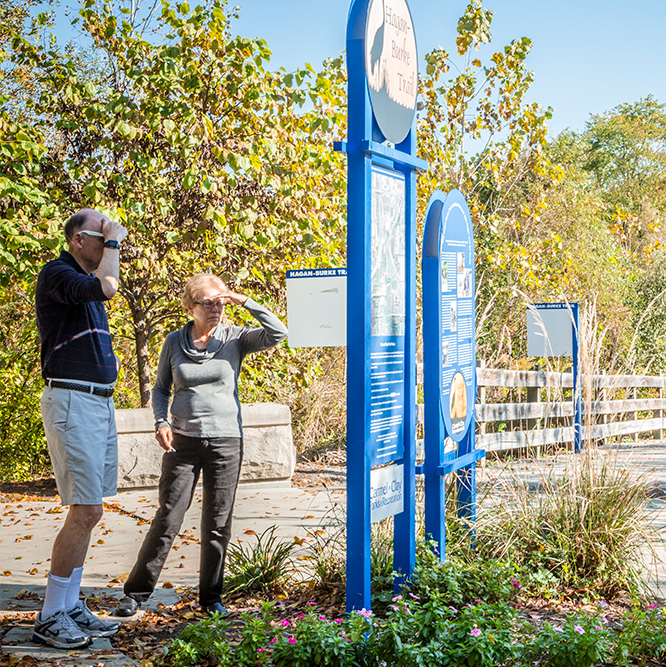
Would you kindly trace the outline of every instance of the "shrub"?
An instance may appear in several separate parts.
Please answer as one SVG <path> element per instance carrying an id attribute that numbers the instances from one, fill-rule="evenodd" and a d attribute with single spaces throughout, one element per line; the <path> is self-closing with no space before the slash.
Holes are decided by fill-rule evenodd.
<path id="1" fill-rule="evenodd" d="M 612 597 L 624 590 L 640 591 L 643 566 L 642 548 L 649 543 L 649 527 L 645 484 L 640 480 L 631 479 L 610 455 L 594 460 L 592 451 L 588 450 L 574 460 L 570 460 L 561 478 L 551 477 L 543 480 L 538 493 L 534 494 L 516 482 L 511 488 L 513 494 L 509 501 L 494 506 L 481 513 L 476 532 L 476 548 L 481 557 L 513 560 L 519 566 L 534 570 L 545 569 L 552 573 L 563 586 L 595 590 L 601 596 Z"/>
<path id="2" fill-rule="evenodd" d="M 293 567 L 291 556 L 296 542 L 279 540 L 275 533 L 277 526 L 270 526 L 262 534 L 257 536 L 255 545 L 246 545 L 234 543 L 230 543 L 227 554 L 227 567 L 231 575 L 225 578 L 225 593 L 230 594 L 241 589 L 246 591 L 257 590 L 265 591 L 271 588 L 281 588 L 286 582 Z"/>
<path id="3" fill-rule="evenodd" d="M 468 604 L 480 599 L 490 602 L 507 602 L 515 599 L 522 586 L 520 582 L 522 575 L 516 565 L 510 562 L 491 559 L 487 561 L 476 558 L 468 563 L 456 558 L 448 558 L 445 562 L 441 562 L 433 542 L 419 546 L 419 553 L 412 577 L 412 592 L 420 596 L 429 597 L 436 593 L 446 603 L 452 605 Z"/>

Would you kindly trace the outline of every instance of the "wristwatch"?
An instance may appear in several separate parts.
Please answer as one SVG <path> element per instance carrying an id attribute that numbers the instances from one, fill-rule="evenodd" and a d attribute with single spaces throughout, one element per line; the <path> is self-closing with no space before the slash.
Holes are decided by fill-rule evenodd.
<path id="1" fill-rule="evenodd" d="M 107 240 L 104 244 L 105 249 L 106 248 L 110 248 L 119 249 L 120 247 L 120 243 L 116 240 Z"/>

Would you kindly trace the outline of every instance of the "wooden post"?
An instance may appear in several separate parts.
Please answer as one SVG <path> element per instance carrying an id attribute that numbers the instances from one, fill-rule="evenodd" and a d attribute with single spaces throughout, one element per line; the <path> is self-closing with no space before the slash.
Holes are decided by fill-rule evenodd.
<path id="1" fill-rule="evenodd" d="M 631 398 L 635 400 L 637 397 L 637 387 L 632 387 L 630 394 Z M 637 412 L 635 411 L 630 413 L 633 421 L 637 421 Z M 637 430 L 634 434 L 634 442 L 637 443 L 639 438 L 639 434 Z"/>
<path id="2" fill-rule="evenodd" d="M 541 403 L 541 388 L 538 386 L 534 387 L 527 387 L 527 403 Z M 530 432 L 540 427 L 540 420 L 532 418 L 527 420 L 527 431 Z M 539 458 L 541 454 L 541 446 L 535 447 L 536 453 L 536 457 Z M 537 373 L 542 371 L 541 365 L 537 365 Z"/>
<path id="3" fill-rule="evenodd" d="M 662 420 L 661 425 L 663 427 L 663 412 L 661 408 L 661 405 L 663 401 L 663 377 L 664 375 L 662 371 L 660 371 L 660 377 L 662 380 L 659 389 L 660 409 L 653 411 L 653 418 Z M 653 432 L 653 439 L 660 440 L 663 438 L 663 429 L 659 428 Z"/>

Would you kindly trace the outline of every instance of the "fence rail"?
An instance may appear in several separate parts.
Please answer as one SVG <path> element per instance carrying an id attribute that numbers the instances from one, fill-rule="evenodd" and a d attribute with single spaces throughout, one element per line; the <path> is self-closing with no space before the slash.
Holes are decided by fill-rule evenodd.
<path id="1" fill-rule="evenodd" d="M 477 428 L 476 447 L 489 451 L 501 451 L 519 448 L 540 448 L 544 446 L 574 442 L 574 429 L 572 423 L 574 412 L 572 399 L 563 399 L 561 392 L 573 389 L 573 374 L 535 371 L 514 371 L 497 369 L 477 368 L 477 402 L 475 409 Z M 661 439 L 666 427 L 666 400 L 664 396 L 666 376 L 632 375 L 582 375 L 582 386 L 594 399 L 583 403 L 583 437 L 599 440 L 629 436 L 637 438 L 638 434 L 652 432 L 652 437 Z M 526 400 L 508 403 L 486 403 L 486 388 L 498 388 L 525 389 Z M 542 389 L 560 390 L 560 400 L 541 401 Z M 636 398 L 637 389 L 658 390 L 658 397 Z M 419 404 L 417 413 L 419 422 L 423 424 L 423 406 Z M 504 430 L 487 433 L 488 427 L 495 429 L 499 423 Z M 611 401 L 607 399 L 608 394 L 615 394 Z"/>

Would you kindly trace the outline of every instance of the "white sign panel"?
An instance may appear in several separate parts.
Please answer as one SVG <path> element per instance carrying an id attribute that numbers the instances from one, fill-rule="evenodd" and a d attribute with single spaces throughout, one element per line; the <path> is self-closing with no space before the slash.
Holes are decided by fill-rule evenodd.
<path id="1" fill-rule="evenodd" d="M 544 357 L 573 356 L 573 321 L 571 312 L 566 304 L 534 304 L 527 307 L 527 333 L 528 355 Z"/>
<path id="2" fill-rule="evenodd" d="M 404 511 L 404 464 L 399 464 L 371 470 L 370 477 L 370 494 L 371 522 L 373 523 L 400 513 Z"/>
<path id="3" fill-rule="evenodd" d="M 347 309 L 346 269 L 287 270 L 287 323 L 289 332 L 288 343 L 291 348 L 346 346 Z"/>

